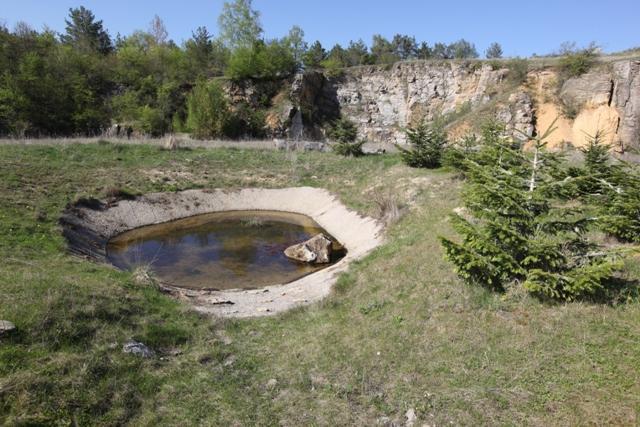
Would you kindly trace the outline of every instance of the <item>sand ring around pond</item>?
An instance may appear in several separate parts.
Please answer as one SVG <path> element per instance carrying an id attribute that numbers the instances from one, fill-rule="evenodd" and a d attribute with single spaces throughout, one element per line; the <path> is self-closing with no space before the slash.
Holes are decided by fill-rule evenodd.
<path id="1" fill-rule="evenodd" d="M 336 263 L 324 269 L 289 283 L 269 286 L 254 290 L 190 290 L 162 283 L 162 289 L 176 297 L 187 301 L 199 312 L 227 317 L 251 317 L 277 314 L 295 307 L 318 302 L 329 294 L 340 273 L 345 271 L 350 263 L 363 257 L 383 243 L 383 226 L 374 219 L 362 216 L 344 206 L 334 195 L 323 189 L 306 187 L 279 189 L 203 190 L 190 190 L 173 193 L 155 193 L 107 202 L 90 199 L 81 200 L 67 208 L 59 221 L 71 252 L 101 262 L 107 262 L 107 243 L 113 238 L 125 232 L 149 225 L 160 224 L 197 215 L 219 212 L 242 211 L 274 211 L 295 213 L 309 217 L 341 243 L 347 250 L 346 256 Z"/>

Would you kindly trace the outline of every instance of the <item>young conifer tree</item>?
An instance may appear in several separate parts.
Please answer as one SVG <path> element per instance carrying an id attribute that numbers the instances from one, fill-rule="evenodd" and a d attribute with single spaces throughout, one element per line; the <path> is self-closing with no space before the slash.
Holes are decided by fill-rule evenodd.
<path id="1" fill-rule="evenodd" d="M 472 218 L 465 218 L 456 214 L 452 216 L 453 226 L 462 239 L 458 242 L 441 237 L 446 257 L 464 280 L 501 291 L 511 286 L 522 286 L 529 292 L 548 299 L 570 300 L 593 293 L 605 286 L 620 264 L 613 256 L 588 240 L 585 233 L 590 220 L 578 209 L 567 206 L 562 200 L 565 184 L 561 167 L 562 159 L 545 150 L 545 140 L 555 128 L 551 127 L 542 136 L 535 138 L 532 153 L 523 153 L 512 138 L 505 138 L 498 132 L 483 131 L 483 146 L 478 154 L 465 162 L 468 178 L 462 197 Z"/>
<path id="2" fill-rule="evenodd" d="M 613 170 L 611 180 L 615 184 L 610 187 L 606 187 L 607 191 L 602 199 L 599 221 L 602 230 L 625 242 L 640 243 L 640 169 L 629 164 L 622 164 Z"/>
<path id="3" fill-rule="evenodd" d="M 588 135 L 588 144 L 581 150 L 584 156 L 584 166 L 573 170 L 575 185 L 580 200 L 595 207 L 597 213 L 599 226 L 604 231 L 622 241 L 640 243 L 640 170 L 635 166 L 628 163 L 618 162 L 614 163 L 609 152 L 610 147 L 603 142 L 604 132 L 598 131 L 594 136 Z"/>
<path id="4" fill-rule="evenodd" d="M 442 158 L 447 141 L 447 136 L 443 126 L 437 121 L 429 125 L 424 120 L 417 124 L 417 125 L 406 130 L 406 135 L 410 148 L 407 149 L 397 145 L 403 160 L 408 166 L 426 168 L 436 168 L 441 166 L 442 162 Z"/>

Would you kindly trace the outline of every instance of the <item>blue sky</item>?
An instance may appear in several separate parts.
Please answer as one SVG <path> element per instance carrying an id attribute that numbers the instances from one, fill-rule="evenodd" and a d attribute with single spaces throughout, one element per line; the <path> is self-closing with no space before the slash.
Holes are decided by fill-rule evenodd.
<path id="1" fill-rule="evenodd" d="M 328 48 L 335 43 L 347 44 L 349 40 L 361 38 L 369 44 L 373 34 L 379 33 L 390 38 L 396 33 L 408 34 L 432 44 L 436 41 L 452 42 L 462 37 L 472 41 L 481 53 L 493 40 L 501 43 L 507 56 L 528 56 L 534 53 L 542 54 L 556 50 L 563 41 L 576 41 L 580 46 L 595 41 L 607 51 L 614 51 L 640 45 L 640 0 L 601 1 L 583 0 L 496 1 L 448 0 L 429 1 L 409 0 L 254 0 L 254 7 L 260 11 L 266 37 L 282 37 L 294 23 L 304 28 L 308 42 L 318 39 Z M 24 21 L 37 28 L 47 25 L 57 31 L 64 31 L 64 20 L 70 7 L 82 5 L 92 10 L 105 24 L 111 34 L 128 34 L 137 29 L 146 29 L 154 14 L 158 14 L 165 22 L 171 38 L 179 43 L 189 37 L 192 30 L 201 25 L 207 26 L 213 33 L 217 32 L 217 18 L 224 0 L 151 1 L 147 0 L 74 0 L 0 0 L 0 21 L 11 28 L 19 21 Z"/>

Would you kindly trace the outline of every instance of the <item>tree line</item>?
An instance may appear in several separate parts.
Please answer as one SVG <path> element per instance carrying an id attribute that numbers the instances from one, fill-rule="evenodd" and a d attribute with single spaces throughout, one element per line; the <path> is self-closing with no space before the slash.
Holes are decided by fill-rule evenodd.
<path id="1" fill-rule="evenodd" d="M 0 134 L 24 137 L 84 135 L 98 135 L 113 123 L 120 123 L 142 134 L 157 136 L 169 132 L 189 131 L 189 112 L 197 110 L 195 101 L 188 103 L 194 86 L 223 77 L 234 80 L 283 78 L 303 69 L 314 68 L 334 69 L 365 64 L 386 64 L 402 60 L 423 59 L 477 58 L 479 54 L 473 44 L 463 39 L 451 44 L 418 42 L 414 37 L 397 34 L 391 40 L 379 35 L 374 36 L 370 48 L 361 40 L 351 42 L 345 47 L 338 44 L 327 50 L 319 41 L 308 44 L 300 27 L 294 26 L 284 38 L 265 39 L 258 12 L 252 8 L 252 0 L 234 0 L 225 3 L 218 21 L 219 33 L 216 37 L 205 26 L 194 30 L 191 37 L 180 45 L 171 40 L 163 21 L 156 15 L 146 30 L 140 30 L 126 36 L 111 36 L 103 23 L 87 7 L 70 8 L 64 32 L 59 34 L 49 29 L 38 31 L 23 23 L 18 23 L 12 31 L 0 24 Z M 493 44 L 487 52 L 488 57 L 500 57 L 502 53 L 499 44 Z"/>

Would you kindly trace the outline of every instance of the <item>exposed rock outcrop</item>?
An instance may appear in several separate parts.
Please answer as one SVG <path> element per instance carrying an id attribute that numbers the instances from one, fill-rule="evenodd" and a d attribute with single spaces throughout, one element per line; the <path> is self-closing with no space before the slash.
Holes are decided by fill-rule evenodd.
<path id="1" fill-rule="evenodd" d="M 452 61 L 434 62 L 417 61 L 397 63 L 391 66 L 366 66 L 347 69 L 339 76 L 331 76 L 318 71 L 309 71 L 281 82 L 248 82 L 230 85 L 228 91 L 233 103 L 243 102 L 257 108 L 270 98 L 266 122 L 267 134 L 272 137 L 307 140 L 323 140 L 326 125 L 341 115 L 357 124 L 359 137 L 375 143 L 394 144 L 405 142 L 404 128 L 423 119 L 430 120 L 437 115 L 464 111 L 475 112 L 478 108 L 504 121 L 515 136 L 521 139 L 543 132 L 555 119 L 558 129 L 549 140 L 550 146 L 558 147 L 567 144 L 581 147 L 586 141 L 586 135 L 601 130 L 606 134 L 606 142 L 619 147 L 640 147 L 640 60 L 624 60 L 607 64 L 601 64 L 589 73 L 561 82 L 557 71 L 552 68 L 530 72 L 528 84 L 515 89 L 506 80 L 509 69 L 494 69 L 489 63 Z M 460 123 L 457 130 L 468 130 Z"/>
<path id="2" fill-rule="evenodd" d="M 403 129 L 423 119 L 432 120 L 436 115 L 452 113 L 468 105 L 472 108 L 491 100 L 490 93 L 498 91 L 508 70 L 494 70 L 489 64 L 451 62 L 433 63 L 417 61 L 396 63 L 390 68 L 375 66 L 349 70 L 341 78 L 333 79 L 341 114 L 349 118 L 357 124 L 360 137 L 376 142 L 404 143 L 406 138 Z"/>
<path id="3" fill-rule="evenodd" d="M 565 81 L 560 92 L 560 97 L 563 101 L 574 104 L 578 106 L 591 106 L 610 105 L 614 83 L 610 74 L 601 72 L 590 72 L 578 77 L 571 78 Z"/>
<path id="4" fill-rule="evenodd" d="M 557 130 L 549 137 L 550 147 L 560 147 L 567 143 L 579 147 L 585 145 L 589 137 L 600 131 L 604 133 L 604 141 L 617 149 L 625 149 L 631 147 L 640 147 L 640 61 L 627 61 L 614 62 L 611 66 L 600 66 L 595 70 L 578 77 L 570 78 L 563 83 L 555 101 L 554 93 L 559 77 L 557 72 L 550 70 L 534 73 L 531 78 L 537 102 L 535 114 L 537 131 L 544 131 L 555 119 Z"/>
<path id="5" fill-rule="evenodd" d="M 287 257 L 300 262 L 319 264 L 331 262 L 330 261 L 332 250 L 332 244 L 331 240 L 321 233 L 304 242 L 287 247 L 284 252 Z"/>
<path id="6" fill-rule="evenodd" d="M 498 120 L 505 123 L 508 132 L 521 141 L 527 140 L 534 135 L 535 129 L 535 111 L 533 101 L 529 93 L 523 90 L 520 90 L 510 95 L 507 103 L 499 105 L 495 115 Z"/>
<path id="7" fill-rule="evenodd" d="M 612 102 L 618 110 L 620 120 L 617 132 L 620 141 L 627 147 L 632 146 L 636 148 L 640 148 L 640 61 L 621 61 L 613 64 L 614 84 Z"/>

